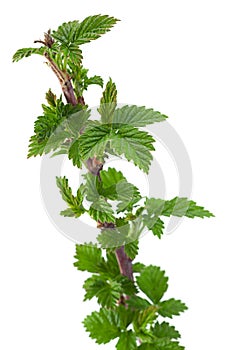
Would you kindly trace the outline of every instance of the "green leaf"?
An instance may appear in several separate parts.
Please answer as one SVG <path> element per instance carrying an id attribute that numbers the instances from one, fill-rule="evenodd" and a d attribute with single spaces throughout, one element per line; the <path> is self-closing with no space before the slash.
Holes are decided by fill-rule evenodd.
<path id="1" fill-rule="evenodd" d="M 152 305 L 147 301 L 147 300 L 135 295 L 133 296 L 127 301 L 128 305 L 132 307 L 134 309 L 139 310 L 143 310 L 147 309 L 147 308 Z"/>
<path id="2" fill-rule="evenodd" d="M 180 346 L 178 342 L 168 341 L 166 341 L 162 342 L 160 341 L 156 343 L 145 343 L 141 344 L 138 348 L 140 350 L 184 350 L 186 349 L 182 346 Z"/>
<path id="3" fill-rule="evenodd" d="M 134 241 L 125 245 L 125 252 L 130 259 L 134 260 L 137 255 L 138 255 L 139 245 L 139 241 L 137 240 L 135 241 Z"/>
<path id="4" fill-rule="evenodd" d="M 69 149 L 68 153 L 68 157 L 71 161 L 72 160 L 73 165 L 79 167 L 77 168 L 81 168 L 82 166 L 82 162 L 80 154 L 80 149 L 79 140 L 77 140 L 73 142 Z"/>
<path id="5" fill-rule="evenodd" d="M 165 272 L 163 271 L 158 267 L 150 265 L 150 266 L 144 268 L 144 269 L 141 273 L 141 275 L 136 277 L 137 283 L 139 287 L 150 299 L 154 304 L 157 304 L 161 299 L 166 291 L 168 287 L 168 279 L 169 278 L 165 277 Z"/>
<path id="6" fill-rule="evenodd" d="M 84 90 L 87 90 L 88 86 L 91 85 L 98 85 L 102 87 L 103 89 L 103 81 L 102 77 L 95 75 L 95 76 L 88 78 L 89 77 L 85 77 L 84 82 Z"/>
<path id="7" fill-rule="evenodd" d="M 84 177 L 86 181 L 85 186 L 85 191 L 86 199 L 89 201 L 93 202 L 98 201 L 98 200 L 100 197 L 99 190 L 98 192 L 99 186 L 99 181 L 98 177 L 89 172 L 90 173 L 88 173 L 82 176 Z"/>
<path id="8" fill-rule="evenodd" d="M 118 275 L 119 276 L 115 277 L 116 281 L 120 283 L 122 288 L 122 294 L 124 294 L 130 296 L 131 296 L 138 292 L 138 291 L 134 282 L 127 277 L 126 276 Z M 119 271 L 119 266 L 118 269 Z"/>
<path id="9" fill-rule="evenodd" d="M 29 57 L 34 54 L 44 55 L 43 54 L 45 53 L 46 49 L 46 47 L 41 47 L 39 48 L 24 48 L 17 50 L 13 56 L 13 62 L 17 62 L 19 61 L 25 57 Z"/>
<path id="10" fill-rule="evenodd" d="M 140 131 L 136 128 L 129 126 L 123 125 L 122 127 L 116 128 L 114 134 L 112 134 L 111 146 L 115 153 L 119 155 L 119 156 L 124 154 L 127 160 L 130 161 L 132 160 L 136 166 L 137 166 L 145 172 L 148 173 L 150 164 L 153 158 L 150 152 L 154 150 L 153 142 L 155 141 L 151 135 L 144 131 Z"/>
<path id="11" fill-rule="evenodd" d="M 116 349 L 119 350 L 134 350 L 138 348 L 136 342 L 136 335 L 130 330 L 122 333 L 121 334 L 119 340 L 116 346 Z"/>
<path id="12" fill-rule="evenodd" d="M 156 122 L 160 122 L 166 120 L 167 116 L 164 115 L 159 112 L 155 111 L 152 109 L 147 109 L 144 107 L 139 107 L 135 105 L 129 106 L 128 105 L 118 109 L 117 108 L 114 114 L 114 118 L 112 122 L 121 124 L 120 123 L 135 127 L 142 127 Z"/>
<path id="13" fill-rule="evenodd" d="M 150 228 L 154 235 L 158 237 L 159 238 L 161 238 L 163 234 L 164 226 L 164 222 L 159 218 L 158 218 L 155 224 Z"/>
<path id="14" fill-rule="evenodd" d="M 118 212 L 122 212 L 126 210 L 130 211 L 133 205 L 141 199 L 141 196 L 137 187 L 132 184 L 128 182 L 121 172 L 113 168 L 109 168 L 106 170 L 102 170 L 100 174 L 102 187 L 101 194 L 105 197 L 109 199 L 118 201 L 117 210 Z"/>
<path id="15" fill-rule="evenodd" d="M 158 311 L 161 316 L 166 317 L 172 318 L 175 314 L 176 316 L 180 315 L 180 313 L 185 311 L 186 309 L 187 311 L 187 306 L 182 302 L 180 300 L 176 300 L 172 298 L 172 299 L 167 300 L 159 303 L 159 309 Z"/>
<path id="16" fill-rule="evenodd" d="M 111 206 L 108 202 L 106 202 L 105 198 L 100 196 L 95 202 L 93 202 L 88 212 L 89 212 L 89 214 L 95 221 L 103 223 L 106 222 L 115 222 L 114 212 Z"/>
<path id="17" fill-rule="evenodd" d="M 76 245 L 76 253 L 75 258 L 78 261 L 74 263 L 74 265 L 78 270 L 91 272 L 92 273 L 99 273 L 103 271 L 103 266 L 105 262 L 103 257 L 102 256 L 102 252 L 100 248 L 97 248 L 97 246 L 92 244 L 87 244 L 83 245 Z"/>
<path id="18" fill-rule="evenodd" d="M 117 21 L 115 18 L 107 16 L 96 15 L 94 16 L 90 16 L 85 19 L 81 23 L 77 20 L 75 21 L 64 23 L 60 26 L 59 26 L 57 30 L 52 33 L 53 38 L 62 44 L 68 46 L 74 43 L 76 46 L 87 43 L 98 38 L 103 34 L 109 31 L 114 25 Z"/>
<path id="19" fill-rule="evenodd" d="M 214 216 L 207 210 L 200 206 L 197 206 L 195 202 L 186 198 L 175 197 L 171 200 L 167 200 L 151 198 L 147 199 L 146 202 L 145 209 L 147 209 L 148 215 L 143 218 L 148 221 L 146 223 L 147 227 L 153 226 L 154 221 L 156 222 L 157 218 L 161 215 L 166 216 L 171 216 L 171 215 L 179 217 L 186 216 L 190 218 L 199 217 L 201 218 Z M 149 221 L 152 220 L 152 223 Z"/>
<path id="20" fill-rule="evenodd" d="M 157 317 L 156 311 L 157 313 L 158 309 L 156 306 L 152 305 L 151 305 L 146 308 L 138 311 L 134 320 L 134 328 L 136 332 L 140 332 L 142 330 L 147 330 L 147 326 L 150 324 L 152 324 Z"/>
<path id="21" fill-rule="evenodd" d="M 84 207 L 82 206 L 83 198 L 80 188 L 77 192 L 77 196 L 73 196 L 71 188 L 69 187 L 68 180 L 66 177 L 57 177 L 56 179 L 57 185 L 60 190 L 63 200 L 67 203 L 69 207 L 68 211 L 63 211 L 62 210 L 61 215 L 68 216 L 73 216 L 78 217 L 82 215 L 85 211 Z M 71 210 L 73 213 L 73 215 L 71 215 Z"/>
<path id="22" fill-rule="evenodd" d="M 86 280 L 83 286 L 83 287 L 86 291 L 85 295 L 84 300 L 91 299 L 95 296 L 98 300 L 98 302 L 101 306 L 109 308 L 115 306 L 120 297 L 122 290 L 121 284 L 113 280 L 109 280 L 105 277 L 101 276 L 97 276 L 93 275 L 93 276 Z"/>
<path id="23" fill-rule="evenodd" d="M 77 30 L 76 30 L 74 39 L 75 43 L 80 44 L 78 45 L 84 44 L 97 39 L 102 35 L 108 32 L 115 25 L 118 20 L 114 18 L 107 15 L 93 15 L 95 16 L 90 16 L 85 19 L 77 26 Z"/>
<path id="24" fill-rule="evenodd" d="M 202 207 L 197 205 L 196 202 L 193 201 L 186 198 L 182 198 L 176 197 L 169 201 L 165 201 L 165 203 L 162 215 L 166 216 L 170 216 L 171 215 L 180 217 L 182 216 L 186 216 L 190 218 L 198 217 L 202 218 L 207 217 L 213 217 L 214 215 L 207 210 L 206 210 Z"/>
<path id="25" fill-rule="evenodd" d="M 100 157 L 103 156 L 108 138 L 109 140 L 111 130 L 109 126 L 105 125 L 96 125 L 92 126 L 89 126 L 79 138 L 81 155 L 83 159 L 87 159 L 96 156 Z"/>
<path id="26" fill-rule="evenodd" d="M 42 105 L 44 114 L 38 117 L 34 124 L 34 135 L 30 139 L 28 157 L 46 154 L 63 146 L 63 144 L 68 137 L 72 136 L 67 128 L 67 119 L 74 113 L 75 113 L 83 107 L 79 106 L 73 106 L 68 104 L 64 104 L 61 99 L 57 99 L 55 107 L 50 104 L 50 106 Z"/>
<path id="27" fill-rule="evenodd" d="M 93 312 L 91 315 L 87 316 L 83 322 L 86 329 L 90 334 L 91 338 L 96 340 L 96 343 L 101 344 L 105 344 L 118 337 L 121 335 L 119 316 L 115 310 L 102 309 L 98 312 Z"/>
<path id="28" fill-rule="evenodd" d="M 103 124 L 107 123 L 107 124 L 112 122 L 112 117 L 117 104 L 117 91 L 115 83 L 114 84 L 111 78 L 110 78 L 103 93 L 103 95 L 100 101 L 100 106 L 98 110 L 101 116 L 101 120 Z"/>
<path id="29" fill-rule="evenodd" d="M 128 308 L 127 308 L 123 305 L 119 305 L 117 309 L 117 313 L 119 314 L 120 321 L 120 325 L 122 330 L 126 330 L 128 327 L 133 321 L 135 314 L 136 313 Z"/>
<path id="30" fill-rule="evenodd" d="M 153 330 L 153 334 L 158 338 L 163 338 L 173 340 L 171 339 L 176 339 L 180 338 L 180 333 L 176 330 L 174 326 L 172 326 L 165 322 L 161 323 L 158 322 L 154 325 Z"/>
<path id="31" fill-rule="evenodd" d="M 139 238 L 144 227 L 137 223 L 137 219 L 133 220 L 135 221 L 130 222 L 130 224 L 126 224 L 123 226 L 112 228 L 102 229 L 101 233 L 100 234 L 97 238 L 98 242 L 101 244 L 102 248 L 106 248 L 119 247 L 123 245 L 127 245 L 127 244 L 139 239 Z"/>
<path id="32" fill-rule="evenodd" d="M 133 272 L 136 273 L 141 273 L 142 271 L 146 266 L 144 264 L 137 262 L 138 263 L 134 263 L 133 266 Z"/>

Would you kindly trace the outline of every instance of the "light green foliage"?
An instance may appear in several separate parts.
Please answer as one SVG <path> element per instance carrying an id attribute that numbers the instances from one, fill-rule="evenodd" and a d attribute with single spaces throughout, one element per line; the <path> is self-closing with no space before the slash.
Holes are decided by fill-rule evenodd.
<path id="1" fill-rule="evenodd" d="M 116 23 L 118 20 L 112 17 L 105 15 L 93 15 L 95 16 L 90 16 L 85 19 L 81 22 L 76 20 L 68 23 L 63 23 L 57 30 L 52 33 L 53 38 L 62 44 L 67 46 L 72 45 L 76 45 L 78 46 L 89 42 L 97 39 L 102 35 L 109 31 Z"/>
<path id="2" fill-rule="evenodd" d="M 117 91 L 115 83 L 114 84 L 111 78 L 110 78 L 103 93 L 103 95 L 100 101 L 100 106 L 98 110 L 101 116 L 101 120 L 103 124 L 107 124 L 112 123 L 112 120 L 113 114 L 117 104 Z"/>
<path id="3" fill-rule="evenodd" d="M 157 304 L 163 296 L 166 291 L 168 287 L 168 279 L 165 275 L 165 272 L 160 269 L 159 267 L 149 266 L 148 266 L 141 272 L 140 276 L 137 277 L 137 283 L 140 288 L 146 295 L 154 304 Z"/>
<path id="4" fill-rule="evenodd" d="M 136 127 L 143 127 L 149 124 L 152 124 L 156 122 L 160 122 L 166 120 L 167 116 L 164 115 L 159 112 L 152 109 L 146 109 L 144 106 L 140 107 L 133 105 L 131 106 L 125 106 L 121 108 L 116 109 L 113 120 L 114 123 L 120 123 Z"/>
<path id="5" fill-rule="evenodd" d="M 99 344 L 106 344 L 115 340 L 117 350 L 185 350 L 179 343 L 180 334 L 167 320 L 179 315 L 187 309 L 186 305 L 177 298 L 165 299 L 168 286 L 168 277 L 160 267 L 151 265 L 147 266 L 139 262 L 133 262 L 139 251 L 139 239 L 144 229 L 151 230 L 154 235 L 161 239 L 165 227 L 164 218 L 172 216 L 193 218 L 213 217 L 212 213 L 187 198 L 176 197 L 170 200 L 142 197 L 137 187 L 128 181 L 121 171 L 105 166 L 106 159 L 112 155 L 120 158 L 124 157 L 144 172 L 148 173 L 153 157 L 155 139 L 148 132 L 141 129 L 149 124 L 165 121 L 167 116 L 153 109 L 130 104 L 117 109 L 117 86 L 110 77 L 102 93 L 98 110 L 99 114 L 95 120 L 90 120 L 91 113 L 86 104 L 83 95 L 90 85 L 95 84 L 103 88 L 104 84 L 103 78 L 97 75 L 89 76 L 89 71 L 83 65 L 83 57 L 81 45 L 88 43 L 106 33 L 119 21 L 107 15 L 92 15 L 82 21 L 76 20 L 62 24 L 57 30 L 46 32 L 43 40 L 36 41 L 44 46 L 36 48 L 21 48 L 13 55 L 13 63 L 35 54 L 43 56 L 57 77 L 68 102 L 64 103 L 62 97 L 58 98 L 49 90 L 46 94 L 47 104 L 42 105 L 43 113 L 35 120 L 34 135 L 30 138 L 28 157 L 51 153 L 53 157 L 65 153 L 76 167 L 90 169 L 83 176 L 83 181 L 74 195 L 66 177 L 57 177 L 57 185 L 63 199 L 67 206 L 60 214 L 66 217 L 78 217 L 87 212 L 100 230 L 96 245 L 90 243 L 76 245 L 75 266 L 78 270 L 90 273 L 83 286 L 85 291 L 84 300 L 90 300 L 95 298 L 100 307 L 99 311 L 92 312 L 83 322 L 88 334 Z M 95 171 L 89 166 L 96 163 Z"/>
<path id="6" fill-rule="evenodd" d="M 61 212 L 61 215 L 66 216 L 71 216 L 78 217 L 82 215 L 85 211 L 85 210 L 82 204 L 83 202 L 83 197 L 81 189 L 78 190 L 76 196 L 73 196 L 71 188 L 69 187 L 68 180 L 66 177 L 57 177 L 57 185 L 60 190 L 60 192 L 64 201 L 68 204 L 69 208 L 64 211 Z"/>
<path id="7" fill-rule="evenodd" d="M 38 48 L 25 48 L 17 50 L 16 52 L 13 56 L 13 62 L 17 62 L 26 57 L 29 57 L 34 54 L 43 55 L 46 50 L 46 48 L 45 47 L 42 47 Z"/>

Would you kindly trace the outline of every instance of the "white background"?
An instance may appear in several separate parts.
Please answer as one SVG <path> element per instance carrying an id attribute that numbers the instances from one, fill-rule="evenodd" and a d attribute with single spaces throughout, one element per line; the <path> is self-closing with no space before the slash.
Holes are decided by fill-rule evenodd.
<path id="1" fill-rule="evenodd" d="M 110 14 L 122 20 L 109 34 L 84 47 L 85 63 L 92 73 L 102 75 L 106 80 L 110 75 L 118 85 L 119 101 L 152 107 L 168 115 L 171 123 L 184 141 L 192 161 L 194 181 L 192 198 L 215 213 L 216 219 L 185 220 L 175 233 L 166 236 L 160 241 L 150 235 L 142 239 L 139 258 L 142 262 L 156 264 L 165 269 L 170 277 L 170 289 L 168 295 L 185 300 L 190 310 L 173 321 L 182 334 L 182 342 L 188 350 L 229 349 L 232 345 L 232 250 L 232 125 L 233 61 L 232 38 L 233 29 L 231 1 L 197 0 L 110 1 L 106 0 L 50 2 L 43 0 L 39 2 L 22 0 L 5 2 L 1 10 L 1 160 L 1 229 L 0 262 L 1 276 L 0 317 L 1 327 L 0 348 L 4 350 L 36 350 L 115 349 L 114 345 L 99 346 L 89 339 L 81 324 L 85 316 L 96 308 L 96 303 L 82 303 L 83 296 L 82 285 L 85 276 L 73 267 L 74 244 L 56 231 L 45 212 L 41 201 L 39 184 L 40 158 L 26 160 L 28 139 L 33 132 L 33 122 L 40 113 L 45 91 L 50 87 L 59 92 L 58 82 L 39 57 L 34 57 L 13 65 L 10 58 L 18 48 L 31 46 L 34 40 L 43 37 L 43 32 L 50 28 L 55 29 L 64 21 L 80 19 L 92 14 Z M 101 89 L 92 87 L 86 98 L 90 105 L 97 105 Z"/>

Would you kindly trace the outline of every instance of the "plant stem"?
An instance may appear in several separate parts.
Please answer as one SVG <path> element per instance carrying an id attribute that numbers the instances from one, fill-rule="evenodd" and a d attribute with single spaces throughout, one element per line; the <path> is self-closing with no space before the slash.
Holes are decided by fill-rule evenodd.
<path id="1" fill-rule="evenodd" d="M 127 277 L 131 280 L 133 281 L 133 276 L 132 261 L 127 255 L 125 252 L 125 250 L 124 246 L 120 246 L 122 247 L 117 248 L 115 252 L 119 267 L 121 274 Z"/>
<path id="2" fill-rule="evenodd" d="M 47 53 L 45 56 L 49 62 L 51 68 L 57 77 L 60 83 L 67 102 L 75 106 L 75 105 L 80 104 L 84 106 L 85 102 L 83 96 L 81 96 L 77 99 L 75 95 L 71 80 L 67 73 L 60 70 L 55 63 L 49 56 Z M 116 257 L 119 267 L 120 273 L 124 276 L 128 277 L 129 279 L 133 281 L 133 276 L 132 261 L 125 252 L 124 245 L 115 250 Z M 100 172 L 103 168 L 103 164 L 98 161 L 96 157 L 88 159 L 86 163 L 87 168 L 91 173 L 100 178 Z M 98 223 L 99 226 L 105 227 L 107 223 Z M 112 227 L 116 226 L 112 223 L 108 223 Z"/>

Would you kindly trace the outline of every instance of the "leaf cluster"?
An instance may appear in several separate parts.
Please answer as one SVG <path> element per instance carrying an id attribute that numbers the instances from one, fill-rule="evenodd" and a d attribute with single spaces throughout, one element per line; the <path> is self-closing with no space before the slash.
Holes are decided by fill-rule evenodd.
<path id="1" fill-rule="evenodd" d="M 175 328 L 166 321 L 161 321 L 161 318 L 171 318 L 185 311 L 187 308 L 185 304 L 179 300 L 175 299 L 163 299 L 168 287 L 168 279 L 163 271 L 158 266 L 141 266 L 141 274 L 136 277 L 136 281 L 134 282 L 119 274 L 119 270 L 115 254 L 108 250 L 105 259 L 101 249 L 94 245 L 77 245 L 75 257 L 77 261 L 73 264 L 80 270 L 92 273 L 92 276 L 85 281 L 84 285 L 85 293 L 84 300 L 88 300 L 95 297 L 100 305 L 100 310 L 94 312 L 90 315 L 86 317 L 83 323 L 86 329 L 90 334 L 91 338 L 95 339 L 98 344 L 105 344 L 114 339 L 119 338 L 116 347 L 119 350 L 128 349 L 174 349 L 179 350 L 184 349 L 179 343 L 180 334 Z M 127 307 L 121 303 L 122 296 L 127 295 Z M 140 338 L 141 345 L 137 342 Z"/>

